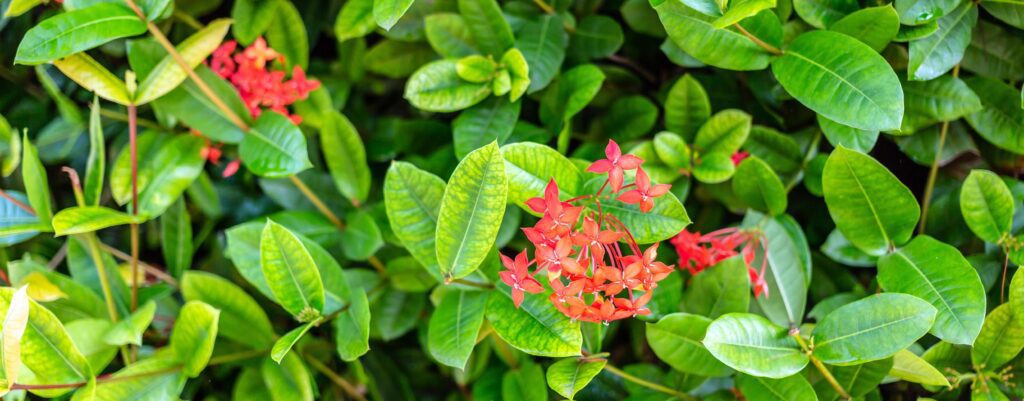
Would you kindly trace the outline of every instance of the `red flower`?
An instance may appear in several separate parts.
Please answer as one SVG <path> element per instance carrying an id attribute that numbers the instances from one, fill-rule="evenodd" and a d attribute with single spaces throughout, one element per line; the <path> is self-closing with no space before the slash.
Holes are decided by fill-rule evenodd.
<path id="1" fill-rule="evenodd" d="M 731 155 L 731 160 L 734 165 L 734 166 L 738 166 L 743 160 L 749 157 L 749 153 L 745 151 L 738 151 Z"/>
<path id="2" fill-rule="evenodd" d="M 258 37 L 249 47 L 245 49 L 243 53 L 245 57 L 252 61 L 253 65 L 257 68 L 261 69 L 265 67 L 267 62 L 271 61 L 278 58 L 279 54 L 271 48 L 268 47 L 264 38 Z"/>
<path id="3" fill-rule="evenodd" d="M 667 193 L 671 186 L 667 184 L 657 184 L 652 186 L 649 178 L 643 169 L 638 169 L 635 180 L 636 188 L 621 195 L 618 199 L 624 203 L 633 204 L 639 204 L 642 212 L 647 213 L 653 208 L 654 204 L 653 199 Z"/>
<path id="4" fill-rule="evenodd" d="M 601 230 L 597 222 L 591 218 L 588 217 L 584 219 L 582 230 L 574 233 L 573 238 L 574 245 L 582 247 L 588 247 L 590 253 L 594 258 L 603 259 L 605 246 L 613 244 L 621 238 L 623 234 L 612 230 Z"/>
<path id="5" fill-rule="evenodd" d="M 764 276 L 767 266 L 767 241 L 763 234 L 740 230 L 736 228 L 724 228 L 705 235 L 698 233 L 691 233 L 685 230 L 669 241 L 674 245 L 679 257 L 679 264 L 681 268 L 686 268 L 691 274 L 695 275 L 707 268 L 712 267 L 721 261 L 737 255 L 742 255 L 743 260 L 748 268 L 748 273 L 755 296 L 768 295 L 768 288 Z M 759 256 L 761 262 L 760 269 L 755 269 L 753 265 Z M 735 248 L 742 248 L 738 253 Z"/>
<path id="6" fill-rule="evenodd" d="M 240 159 L 235 159 L 228 163 L 222 173 L 222 178 L 228 178 L 234 175 L 239 170 L 240 164 Z"/>
<path id="7" fill-rule="evenodd" d="M 524 297 L 524 292 L 535 293 L 545 292 L 540 283 L 529 274 L 528 268 L 531 263 L 528 258 L 525 250 L 512 259 L 501 253 L 502 264 L 509 270 L 500 271 L 499 276 L 504 283 L 512 288 L 512 296 L 514 304 L 518 309 Z"/>
<path id="8" fill-rule="evenodd" d="M 609 183 L 613 192 L 617 192 L 621 189 L 624 178 L 624 170 L 630 170 L 638 168 L 643 162 L 643 160 L 633 155 L 622 155 L 620 147 L 611 139 L 605 149 L 606 159 L 597 160 L 587 168 L 587 172 L 602 173 L 607 172 L 609 176 Z"/>

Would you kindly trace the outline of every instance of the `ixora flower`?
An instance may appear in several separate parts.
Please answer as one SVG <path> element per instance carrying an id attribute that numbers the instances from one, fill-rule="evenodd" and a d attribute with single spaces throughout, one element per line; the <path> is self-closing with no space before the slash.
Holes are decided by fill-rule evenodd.
<path id="1" fill-rule="evenodd" d="M 755 296 L 768 295 L 768 288 L 764 276 L 767 265 L 767 238 L 758 231 L 746 230 L 730 227 L 703 234 L 696 232 L 683 231 L 669 241 L 675 248 L 679 258 L 678 264 L 681 269 L 685 268 L 693 275 L 698 274 L 704 270 L 712 267 L 724 260 L 737 255 L 742 255 L 744 261 L 747 266 L 749 277 Z M 761 262 L 759 268 L 755 269 L 753 265 L 759 253 Z"/>
<path id="2" fill-rule="evenodd" d="M 544 271 L 552 292 L 549 299 L 565 315 L 575 320 L 607 323 L 611 321 L 650 313 L 646 306 L 659 282 L 675 269 L 656 260 L 658 243 L 642 250 L 623 223 L 611 213 L 602 210 L 601 202 L 616 199 L 624 203 L 637 204 L 644 214 L 652 209 L 656 198 L 668 192 L 670 185 L 652 184 L 641 167 L 643 160 L 633 155 L 623 155 L 615 141 L 609 141 L 606 151 L 607 158 L 593 163 L 587 171 L 608 174 L 605 182 L 596 193 L 564 201 L 560 200 L 558 184 L 552 179 L 546 187 L 543 196 L 530 199 L 525 204 L 543 217 L 533 226 L 521 229 L 533 245 L 534 260 L 529 258 L 528 250 L 524 250 L 513 259 L 502 255 L 502 261 L 507 270 L 501 272 L 501 280 L 510 287 L 514 304 L 519 307 L 526 293 L 541 294 L 546 290 L 535 277 Z M 624 170 L 637 170 L 635 183 L 624 185 Z M 531 272 L 528 267 L 535 264 L 536 268 Z M 586 207 L 577 203 L 589 202 Z"/>

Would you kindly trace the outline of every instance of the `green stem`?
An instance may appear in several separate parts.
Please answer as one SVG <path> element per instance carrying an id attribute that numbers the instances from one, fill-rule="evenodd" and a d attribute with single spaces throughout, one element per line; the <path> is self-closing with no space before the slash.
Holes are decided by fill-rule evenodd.
<path id="1" fill-rule="evenodd" d="M 828 369 L 822 362 L 812 355 L 812 350 L 801 336 L 798 329 L 790 330 L 790 335 L 795 338 L 800 347 L 807 355 L 811 362 L 822 375 L 824 379 L 828 382 L 839 395 L 842 400 L 849 400 L 852 398 L 835 378 Z"/>
<path id="2" fill-rule="evenodd" d="M 758 38 L 749 32 L 739 24 L 737 23 L 733 25 L 738 31 L 760 47 L 764 49 L 770 53 L 774 55 L 782 55 L 783 53 L 781 50 L 769 44 Z"/>
<path id="3" fill-rule="evenodd" d="M 334 371 L 320 361 L 304 353 L 300 355 L 312 366 L 327 377 L 334 383 L 340 387 L 354 399 L 358 401 L 367 401 L 364 395 L 353 385 L 346 380 L 339 374 Z"/>
<path id="4" fill-rule="evenodd" d="M 946 121 L 941 124 L 939 139 L 937 144 L 935 157 L 930 167 L 923 198 L 920 220 L 918 230 L 918 234 L 924 234 L 925 232 L 930 204 L 933 193 L 939 166 L 950 123 Z"/>
<path id="5" fill-rule="evenodd" d="M 699 401 L 699 399 L 693 396 L 676 390 L 659 384 L 648 381 L 632 375 L 610 364 L 606 364 L 604 368 L 607 371 L 626 380 L 636 384 L 662 393 L 667 394 L 686 401 Z"/>

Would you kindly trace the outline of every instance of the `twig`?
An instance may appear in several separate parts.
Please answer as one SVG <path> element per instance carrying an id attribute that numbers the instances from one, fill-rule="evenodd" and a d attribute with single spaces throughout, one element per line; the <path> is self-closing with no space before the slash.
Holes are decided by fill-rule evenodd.
<path id="1" fill-rule="evenodd" d="M 606 364 L 604 368 L 607 371 L 626 380 L 647 388 L 666 394 L 671 395 L 677 398 L 688 401 L 699 401 L 699 399 L 693 396 L 676 390 L 659 384 L 648 381 L 632 375 L 610 364 Z"/>
<path id="2" fill-rule="evenodd" d="M 548 4 L 543 0 L 533 0 L 533 2 L 547 14 L 554 15 L 556 12 L 553 7 Z"/>
<path id="3" fill-rule="evenodd" d="M 145 272 L 152 275 L 157 278 L 176 288 L 180 286 L 179 282 L 172 276 L 166 273 L 158 267 L 154 265 L 145 262 L 139 261 L 140 266 L 142 266 Z M 100 245 L 102 249 L 110 253 L 117 258 L 123 261 L 130 261 L 131 256 L 113 247 L 101 242 Z"/>
<path id="4" fill-rule="evenodd" d="M 732 25 L 741 33 L 752 41 L 757 45 L 761 47 L 770 53 L 774 55 L 782 55 L 783 53 L 781 50 L 767 43 L 753 35 L 740 25 L 737 23 Z"/>
<path id="5" fill-rule="evenodd" d="M 14 198 L 6 192 L 0 188 L 0 197 L 2 197 L 16 206 L 22 209 L 32 215 L 36 214 L 33 208 L 25 204 Z"/>
<path id="6" fill-rule="evenodd" d="M 839 395 L 841 399 L 850 401 L 851 397 L 821 361 L 812 355 L 812 350 L 800 335 L 799 329 L 795 328 L 790 331 L 790 336 L 796 339 L 801 348 L 807 355 L 811 362 L 822 375 L 824 379 L 828 382 Z"/>
<path id="7" fill-rule="evenodd" d="M 332 370 L 321 362 L 307 354 L 301 353 L 302 357 L 312 366 L 341 388 L 353 398 L 358 401 L 367 401 L 363 393 L 337 373 Z"/>

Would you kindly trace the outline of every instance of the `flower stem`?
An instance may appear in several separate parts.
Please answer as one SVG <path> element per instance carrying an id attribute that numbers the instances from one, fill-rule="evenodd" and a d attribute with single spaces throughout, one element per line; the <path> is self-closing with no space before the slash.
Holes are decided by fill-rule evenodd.
<path id="1" fill-rule="evenodd" d="M 842 400 L 850 400 L 852 396 L 850 396 L 822 362 L 812 355 L 812 349 L 807 344 L 805 340 L 801 337 L 798 329 L 794 329 L 790 331 L 790 335 L 795 338 L 800 347 L 807 355 L 811 362 L 822 375 L 824 379 L 828 382 L 839 395 Z"/>
<path id="2" fill-rule="evenodd" d="M 620 377 L 623 379 L 644 387 L 687 401 L 699 401 L 699 399 L 693 396 L 659 384 L 648 381 L 632 375 L 610 364 L 606 364 L 604 368 L 608 372 Z"/>

